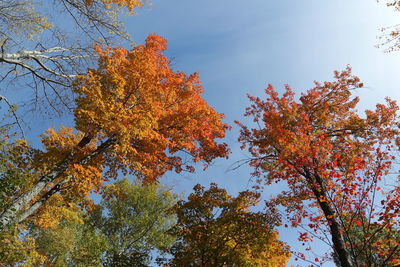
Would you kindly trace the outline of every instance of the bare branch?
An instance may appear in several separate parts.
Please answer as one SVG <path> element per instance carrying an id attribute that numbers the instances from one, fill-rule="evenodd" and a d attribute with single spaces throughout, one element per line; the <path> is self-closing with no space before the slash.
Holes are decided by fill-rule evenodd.
<path id="1" fill-rule="evenodd" d="M 15 119 L 16 122 L 21 132 L 23 139 L 26 139 L 23 129 L 20 123 L 20 120 L 17 115 L 15 111 L 15 108 L 9 101 L 6 97 L 0 95 L 0 101 L 3 100 L 4 100 L 9 107 L 12 114 Z"/>

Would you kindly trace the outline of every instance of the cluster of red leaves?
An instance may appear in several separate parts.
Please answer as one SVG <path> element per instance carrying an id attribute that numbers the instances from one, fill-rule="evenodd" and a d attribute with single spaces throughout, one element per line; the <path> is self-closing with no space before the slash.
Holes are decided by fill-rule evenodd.
<path id="1" fill-rule="evenodd" d="M 358 77 L 351 76 L 351 68 L 335 73 L 335 81 L 322 83 L 315 82 L 315 87 L 302 94 L 298 101 L 290 87 L 286 85 L 286 91 L 281 98 L 270 84 L 266 90 L 267 100 L 249 96 L 253 103 L 244 115 L 253 117 L 254 122 L 258 123 L 261 127 L 250 129 L 238 122 L 242 129 L 240 140 L 243 148 L 247 147 L 253 158 L 250 163 L 255 169 L 255 175 L 265 177 L 267 183 L 285 181 L 289 188 L 267 203 L 271 207 L 278 205 L 285 206 L 293 226 L 298 226 L 305 217 L 316 233 L 333 222 L 338 222 L 350 241 L 353 225 L 360 226 L 361 218 L 368 218 L 361 231 L 368 232 L 377 217 L 386 222 L 383 228 L 391 229 L 400 222 L 398 218 L 400 211 L 397 207 L 400 199 L 396 189 L 383 197 L 394 200 L 377 209 L 376 200 L 382 178 L 391 170 L 394 157 L 391 151 L 398 141 L 399 132 L 397 112 L 399 108 L 393 100 L 387 99 L 386 105 L 378 104 L 375 111 L 369 110 L 365 111 L 365 116 L 361 117 L 355 108 L 359 100 L 358 97 L 352 97 L 352 90 L 363 86 Z M 315 213 L 304 207 L 320 207 L 326 203 L 334 212 L 330 215 L 319 212 Z M 394 247 L 386 249 L 383 256 L 388 256 Z M 366 239 L 356 241 L 369 244 L 373 241 Z"/>

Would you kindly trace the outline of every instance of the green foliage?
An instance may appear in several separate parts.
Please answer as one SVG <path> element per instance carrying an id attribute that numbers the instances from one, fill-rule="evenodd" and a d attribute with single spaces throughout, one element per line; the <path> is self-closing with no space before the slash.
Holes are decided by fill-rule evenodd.
<path id="1" fill-rule="evenodd" d="M 176 203 L 176 195 L 165 189 L 159 185 L 142 185 L 137 181 L 131 183 L 127 178 L 107 187 L 104 191 L 104 195 L 105 199 L 100 203 L 100 209 L 95 213 L 98 215 L 93 218 L 95 226 L 103 233 L 108 241 L 108 249 L 105 256 L 105 263 L 109 266 L 139 266 L 144 265 L 150 260 L 149 255 L 151 250 L 156 249 L 165 249 L 171 246 L 174 241 L 174 236 L 165 233 L 174 225 L 175 219 L 175 215 L 167 213 L 170 208 Z"/>
<path id="2" fill-rule="evenodd" d="M 33 224 L 24 225 L 20 225 L 6 232 L 3 232 L 0 238 L 0 266 L 38 266 L 42 264 L 46 266 L 101 266 L 101 256 L 107 247 L 105 238 L 101 233 L 97 232 L 87 224 L 81 224 L 64 220 L 58 227 L 43 229 Z"/>
<path id="3" fill-rule="evenodd" d="M 0 128 L 0 213 L 11 204 L 12 200 L 14 199 L 26 190 L 35 179 L 37 174 L 32 171 L 33 167 L 32 165 L 34 154 L 34 150 L 30 148 L 24 140 L 18 140 L 10 141 L 12 137 L 7 133 L 9 129 L 5 128 Z"/>
<path id="4" fill-rule="evenodd" d="M 84 209 L 76 210 L 76 206 L 65 208 L 76 214 L 77 220 L 71 216 L 62 218 L 60 223 L 54 226 L 46 227 L 34 223 L 35 221 L 28 221 L 26 225 L 21 224 L 7 232 L 3 232 L 0 238 L 0 266 L 13 266 L 18 265 L 37 266 L 41 264 L 54 266 L 148 266 L 151 259 L 150 254 L 153 249 L 167 250 L 173 243 L 175 239 L 172 235 L 166 233 L 175 224 L 175 215 L 168 212 L 176 203 L 177 196 L 170 191 L 159 185 L 142 185 L 138 181 L 132 182 L 125 178 L 107 186 L 103 193 L 103 201 L 89 212 Z"/>
<path id="5" fill-rule="evenodd" d="M 22 236 L 22 233 L 25 228 L 24 226 L 20 226 L 1 233 L 0 236 L 0 266 L 37 266 L 45 262 L 45 257 L 39 254 L 36 248 L 36 243 L 34 238 L 30 236 Z"/>
<path id="6" fill-rule="evenodd" d="M 101 258 L 103 251 L 107 249 L 107 245 L 106 240 L 102 234 L 91 227 L 89 223 L 83 224 L 79 224 L 75 222 L 64 221 L 56 228 L 42 229 L 38 227 L 34 227 L 32 235 L 36 237 L 37 247 L 37 251 L 46 256 L 46 262 L 50 263 L 55 266 L 101 266 Z"/>

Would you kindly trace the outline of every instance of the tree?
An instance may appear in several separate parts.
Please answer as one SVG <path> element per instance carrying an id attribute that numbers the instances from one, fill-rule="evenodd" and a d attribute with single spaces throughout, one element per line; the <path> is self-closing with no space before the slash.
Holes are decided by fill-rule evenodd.
<path id="1" fill-rule="evenodd" d="M 291 88 L 286 85 L 286 91 L 281 98 L 270 84 L 266 90 L 267 100 L 262 100 L 257 97 L 248 96 L 253 103 L 246 111 L 246 116 L 251 116 L 260 127 L 251 129 L 239 123 L 242 127 L 240 141 L 251 153 L 250 165 L 255 168 L 255 173 L 261 182 L 264 178 L 268 184 L 283 181 L 287 183 L 288 189 L 269 201 L 268 206 L 284 205 L 293 226 L 299 226 L 304 220 L 308 223 L 309 233 L 302 233 L 299 239 L 310 240 L 310 233 L 324 240 L 323 234 L 331 234 L 332 241 L 326 240 L 333 248 L 335 256 L 343 267 L 352 266 L 359 266 L 360 252 L 365 248 L 373 248 L 381 261 L 395 265 L 398 261 L 397 253 L 399 241 L 396 236 L 399 225 L 399 194 L 400 188 L 397 183 L 392 187 L 385 187 L 382 180 L 389 172 L 396 157 L 391 151 L 399 144 L 398 107 L 394 101 L 387 99 L 387 105 L 378 104 L 375 111 L 367 110 L 362 118 L 356 111 L 358 97 L 352 97 L 352 90 L 363 86 L 358 77 L 351 76 L 351 68 L 335 73 L 335 82 L 315 83 L 315 87 L 302 94 L 297 102 Z M 385 244 L 375 242 L 376 231 L 386 238 Z M 354 232 L 362 233 L 362 238 L 354 239 Z M 382 226 L 376 228 L 376 222 Z"/>
<path id="2" fill-rule="evenodd" d="M 92 219 L 94 227 L 100 231 L 105 237 L 107 241 L 107 249 L 103 258 L 103 262 L 105 266 L 147 266 L 150 259 L 151 251 L 155 249 L 164 250 L 169 248 L 176 238 L 166 232 L 175 224 L 175 215 L 167 212 L 176 202 L 177 196 L 162 186 L 158 185 L 143 185 L 138 181 L 132 183 L 125 179 L 108 186 L 105 190 L 104 199 L 100 205 Z"/>
<path id="3" fill-rule="evenodd" d="M 20 223 L 1 232 L 0 235 L 0 266 L 7 266 L 99 266 L 101 263 L 101 257 L 106 249 L 106 240 L 104 236 L 93 228 L 87 218 L 87 213 L 83 210 L 75 205 L 69 203 L 69 207 L 61 205 L 52 199 L 52 203 L 48 205 L 49 207 L 47 211 L 36 217 L 31 220 Z"/>
<path id="4" fill-rule="evenodd" d="M 3 266 L 39 266 L 44 263 L 46 258 L 42 255 L 36 250 L 36 243 L 35 239 L 29 236 L 24 238 L 24 241 L 20 239 L 21 234 L 26 228 L 15 228 L 0 234 L 0 264 Z"/>
<path id="5" fill-rule="evenodd" d="M 30 172 L 32 159 L 33 154 L 29 147 L 24 140 L 17 140 L 14 142 L 11 141 L 13 134 L 9 134 L 9 128 L 0 128 L 0 201 L 0 210 L 6 209 L 12 202 L 15 197 L 26 189 L 35 178 L 34 174 Z"/>
<path id="6" fill-rule="evenodd" d="M 27 169 L 29 165 L 29 154 L 24 142 L 19 142 L 11 143 L 9 134 L 7 134 L 10 129 L 2 127 L 0 131 L 0 210 L 3 210 L 11 204 L 15 195 L 24 190 L 31 180 L 32 176 Z M 36 242 L 35 238 L 21 234 L 27 229 L 26 225 L 19 225 L 0 233 L 0 264 L 3 266 L 14 266 L 18 264 L 33 265 L 40 265 L 46 260 L 36 249 Z"/>
<path id="7" fill-rule="evenodd" d="M 173 210 L 177 213 L 178 221 L 173 233 L 179 238 L 171 250 L 173 258 L 168 262 L 168 266 L 284 266 L 290 258 L 289 248 L 286 244 L 278 240 L 278 233 L 273 229 L 278 223 L 271 214 L 250 211 L 251 207 L 257 205 L 260 195 L 254 192 L 246 191 L 242 192 L 236 197 L 230 197 L 224 189 L 218 188 L 216 184 L 212 184 L 208 190 L 199 185 L 194 186 L 194 193 L 190 194 L 187 201 L 180 201 Z"/>
<path id="8" fill-rule="evenodd" d="M 42 227 L 44 225 L 28 224 L 29 233 L 25 235 L 35 240 L 36 244 L 35 251 L 44 258 L 43 266 L 101 266 L 102 257 L 107 248 L 107 241 L 103 234 L 92 227 L 87 219 L 87 214 L 79 211 L 81 221 L 76 221 L 65 218 L 57 225 L 50 227 Z"/>
<path id="9" fill-rule="evenodd" d="M 24 264 L 54 266 L 148 266 L 152 250 L 167 250 L 176 238 L 166 232 L 175 224 L 175 214 L 171 214 L 169 210 L 176 202 L 176 196 L 162 185 L 144 185 L 139 181 L 131 182 L 125 178 L 105 187 L 101 202 L 90 210 L 69 208 L 70 216 L 64 216 L 58 224 L 42 224 L 43 215 L 28 223 L 19 224 L 18 227 L 2 234 L 0 240 L 0 265 L 13 265 Z"/>
<path id="10" fill-rule="evenodd" d="M 368 219 L 365 217 L 358 217 L 357 220 L 353 227 L 349 227 L 347 239 L 348 243 L 352 243 L 352 249 L 357 257 L 357 264 L 360 266 L 370 266 L 391 267 L 399 264 L 400 254 L 400 250 L 396 249 L 390 249 L 397 247 L 396 240 L 400 240 L 400 234 L 398 230 L 391 229 L 386 227 L 385 223 L 374 222 L 369 224 L 369 228 L 364 226 L 368 224 Z M 386 257 L 382 257 L 389 248 L 393 255 L 390 258 Z M 334 261 L 338 263 L 336 256 Z"/>
<path id="11" fill-rule="evenodd" d="M 25 95 L 32 95 L 32 101 L 36 108 L 50 105 L 53 110 L 59 112 L 64 109 L 72 110 L 74 97 L 70 88 L 77 75 L 85 73 L 86 67 L 95 65 L 97 55 L 92 47 L 94 43 L 104 46 L 109 46 L 114 43 L 129 39 L 118 18 L 120 13 L 125 10 L 132 15 L 138 7 L 143 6 L 144 2 L 140 0 L 59 0 L 45 2 L 33 0 L 2 0 L 0 4 L 0 86 L 9 90 L 15 90 L 22 87 L 25 91 Z M 9 92 L 5 91 L 5 98 Z M 67 26 L 63 21 L 68 21 Z M 42 105 L 44 100 L 47 105 Z"/>
<path id="12" fill-rule="evenodd" d="M 215 158 L 228 156 L 227 144 L 217 144 L 216 139 L 224 137 L 227 125 L 221 121 L 223 115 L 214 111 L 201 96 L 203 89 L 197 74 L 187 75 L 181 72 L 175 72 L 170 68 L 168 60 L 162 53 L 166 48 L 166 40 L 156 35 L 149 35 L 145 45 L 140 45 L 130 51 L 120 48 L 111 48 L 105 51 L 97 48 L 99 55 L 99 66 L 97 70 L 89 69 L 88 74 L 78 77 L 74 89 L 77 95 L 75 113 L 75 128 L 62 128 L 58 131 L 51 129 L 41 137 L 46 151 L 28 150 L 33 154 L 30 172 L 36 176 L 30 187 L 19 193 L 1 213 L 0 224 L 3 229 L 14 223 L 23 221 L 32 214 L 52 209 L 43 204 L 51 203 L 52 199 L 60 205 L 82 201 L 93 190 L 100 190 L 104 181 L 116 178 L 119 172 L 133 174 L 149 184 L 168 171 L 194 171 L 194 167 L 189 164 L 190 157 L 195 162 L 203 161 L 206 166 Z M 186 159 L 181 158 L 186 154 Z"/>

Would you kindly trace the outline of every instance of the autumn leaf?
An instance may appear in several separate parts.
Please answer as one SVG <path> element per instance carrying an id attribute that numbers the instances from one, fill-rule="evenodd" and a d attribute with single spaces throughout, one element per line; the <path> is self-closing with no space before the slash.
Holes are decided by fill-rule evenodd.
<path id="1" fill-rule="evenodd" d="M 361 220 L 368 223 L 364 229 L 379 228 L 371 226 L 376 223 L 372 218 L 379 217 L 383 224 L 382 235 L 373 235 L 377 240 L 385 236 L 394 242 L 396 240 L 388 234 L 396 232 L 398 227 L 400 190 L 397 185 L 389 194 L 381 195 L 385 199 L 379 212 L 375 207 L 377 200 L 376 191 L 382 191 L 381 180 L 391 170 L 395 156 L 392 152 L 399 140 L 398 113 L 399 108 L 394 100 L 387 98 L 385 104 L 377 104 L 375 110 L 366 110 L 364 116 L 359 115 L 356 108 L 360 98 L 352 96 L 352 90 L 363 86 L 358 77 L 352 75 L 349 67 L 341 72 L 335 72 L 335 80 L 331 82 L 315 82 L 315 87 L 296 98 L 293 90 L 288 85 L 281 97 L 271 84 L 266 88 L 266 99 L 248 96 L 252 103 L 244 115 L 252 117 L 259 126 L 251 129 L 237 121 L 241 128 L 241 135 L 239 140 L 249 151 L 253 157 L 250 164 L 255 170 L 253 174 L 264 179 L 269 184 L 281 181 L 285 181 L 289 189 L 282 192 L 276 197 L 267 202 L 268 207 L 284 206 L 293 226 L 300 226 L 303 220 L 312 221 L 310 231 L 323 237 L 328 233 L 320 229 L 327 228 L 331 237 L 336 259 L 343 266 L 352 266 L 353 259 L 351 255 L 359 254 L 363 258 L 376 257 L 372 254 L 366 255 L 363 247 L 369 247 L 376 254 L 378 250 L 383 261 L 389 261 L 394 248 L 393 244 L 384 248 L 371 244 L 367 236 L 358 236 L 354 226 L 362 226 Z"/>

